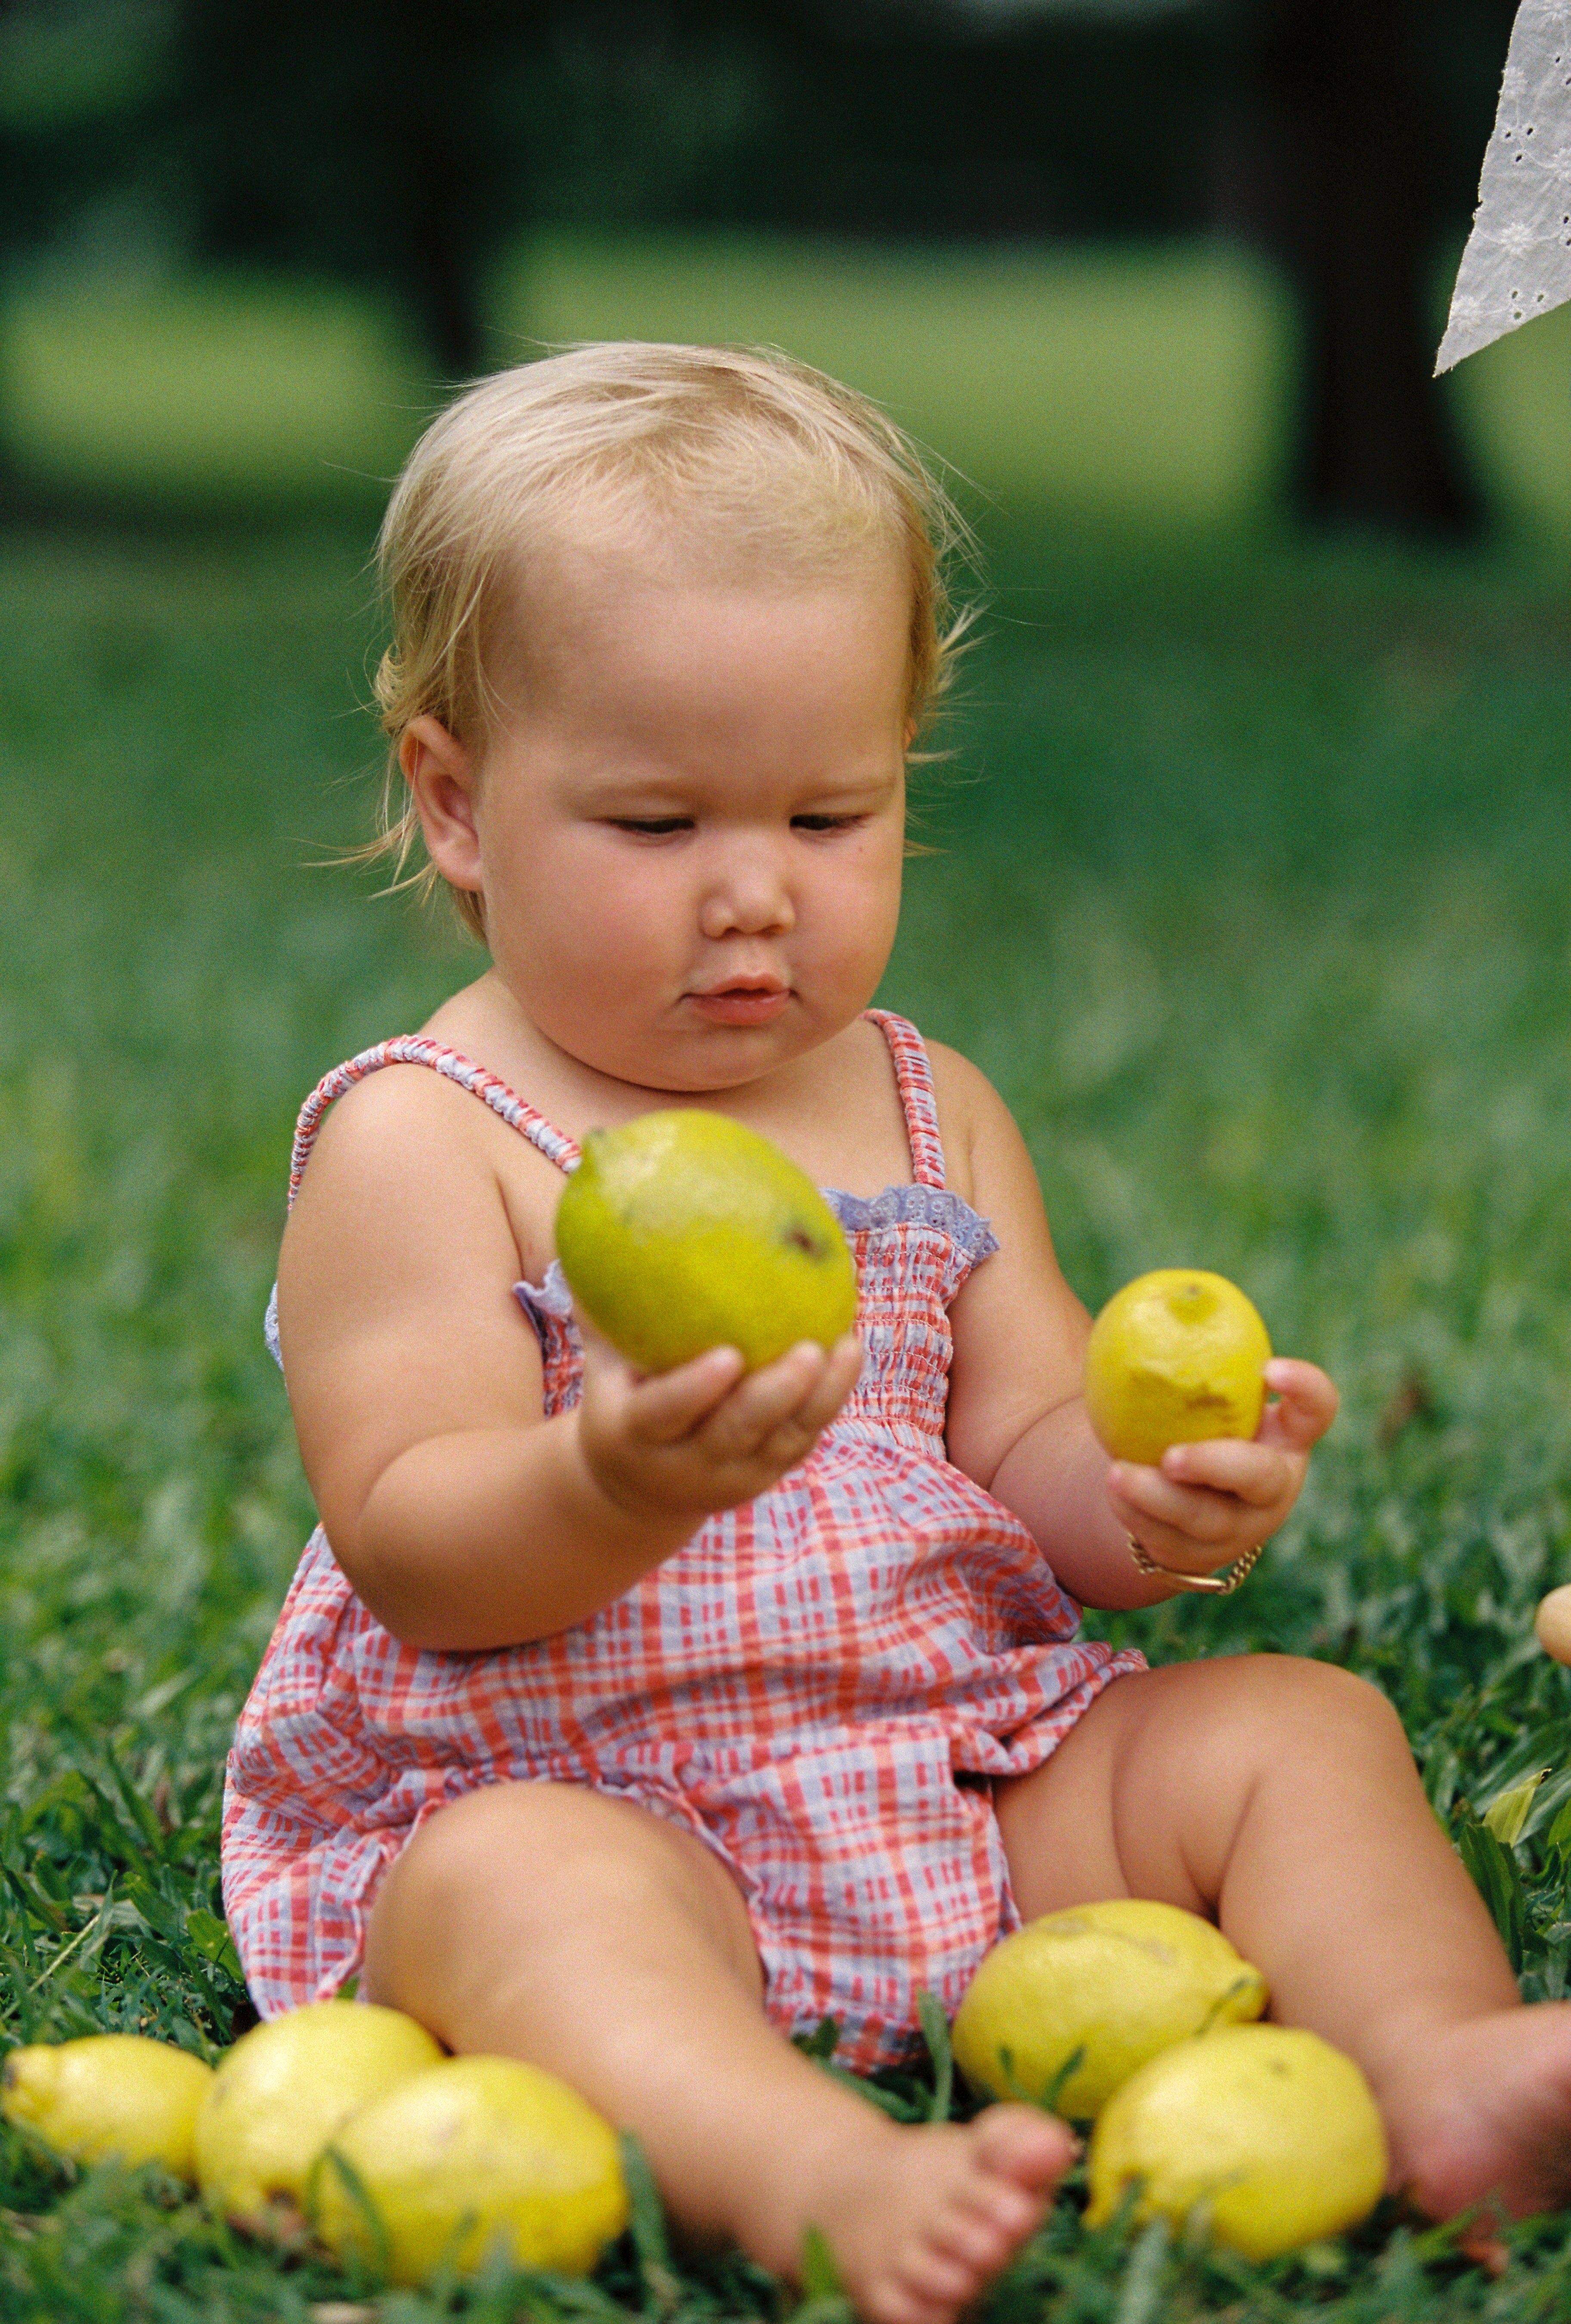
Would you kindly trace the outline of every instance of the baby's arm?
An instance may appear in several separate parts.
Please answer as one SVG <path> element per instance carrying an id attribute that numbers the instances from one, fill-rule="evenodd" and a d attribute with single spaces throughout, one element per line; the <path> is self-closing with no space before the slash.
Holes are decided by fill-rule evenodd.
<path id="1" fill-rule="evenodd" d="M 545 1636 L 595 1613 L 688 1539 L 710 1512 L 752 1499 L 804 1458 L 855 1381 L 860 1350 L 849 1339 L 829 1354 L 805 1345 L 743 1380 L 736 1351 L 718 1349 L 661 1378 L 639 1379 L 609 1351 L 594 1349 L 578 1410 L 544 1421 L 540 1353 L 510 1288 L 522 1272 L 516 1226 L 520 1209 L 548 1221 L 560 1181 L 498 1144 L 516 1136 L 431 1073 L 388 1069 L 342 1099 L 323 1126 L 287 1231 L 280 1268 L 280 1324 L 287 1381 L 308 1478 L 335 1557 L 371 1612 L 404 1643 L 444 1650 L 486 1650 Z"/>
<path id="2" fill-rule="evenodd" d="M 1274 1359 L 1265 1373 L 1274 1401 L 1254 1441 L 1224 1440 L 1170 1448 L 1159 1469 L 1110 1461 L 1091 1434 L 1080 1395 L 1089 1319 L 1060 1273 L 1030 1157 L 1008 1112 L 984 1077 L 956 1056 L 940 1051 L 936 1062 L 947 1150 L 964 1153 L 974 1205 L 992 1221 L 1001 1249 L 969 1277 L 950 1311 L 955 1345 L 947 1426 L 950 1457 L 1023 1518 L 1066 1588 L 1082 1602 L 1111 1609 L 1145 1605 L 1172 1594 L 1172 1586 L 1139 1572 L 1129 1554 L 1132 1534 L 1157 1562 L 1195 1574 L 1226 1565 L 1280 1527 L 1300 1490 L 1310 1449 L 1334 1417 L 1337 1394 L 1325 1374 L 1308 1363 Z"/>

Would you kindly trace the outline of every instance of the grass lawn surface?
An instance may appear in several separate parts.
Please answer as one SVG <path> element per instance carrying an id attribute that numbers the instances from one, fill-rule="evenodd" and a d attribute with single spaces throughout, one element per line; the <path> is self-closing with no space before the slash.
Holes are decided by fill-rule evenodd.
<path id="1" fill-rule="evenodd" d="M 1147 1266 L 1199 1262 L 1243 1282 L 1282 1348 L 1327 1363 L 1346 1399 L 1300 1509 L 1243 1592 L 1218 1609 L 1193 1600 L 1099 1626 L 1163 1658 L 1256 1647 L 1314 1654 L 1373 1678 L 1401 1711 L 1435 1803 L 1488 1896 L 1531 1997 L 1563 1992 L 1571 1936 L 1571 1677 L 1533 1649 L 1535 1599 L 1570 1574 L 1571 941 L 1564 842 L 1571 646 L 1566 588 L 1526 568 L 1399 562 L 1349 551 L 1181 548 L 1140 557 L 997 531 L 986 630 L 945 737 L 954 754 L 921 780 L 922 857 L 884 999 L 978 1059 L 1017 1112 L 1037 1160 L 1068 1276 L 1091 1305 Z M 211 2056 L 250 2020 L 217 1900 L 216 1818 L 225 1740 L 310 1521 L 280 1380 L 261 1343 L 295 1109 L 321 1071 L 372 1039 L 414 1026 L 475 961 L 445 928 L 313 859 L 368 828 L 377 746 L 361 703 L 375 624 L 360 537 L 323 530 L 250 545 L 8 539 L 0 581 L 13 613 L 0 708 L 0 2006 L 9 2041 L 142 2028 Z M 674 2267 L 651 2208 L 589 2284 L 499 2276 L 416 2295 L 246 2246 L 156 2178 L 64 2174 L 10 2132 L 0 2135 L 0 2319 L 417 2324 L 437 2316 L 776 2316 L 790 2302 L 742 2263 Z M 1355 2237 L 1260 2267 L 1119 2228 L 1087 2235 L 1076 2183 L 984 2308 L 989 2324 L 1087 2319 L 1556 2319 L 1571 2314 L 1571 2221 L 1525 2226 L 1485 2268 L 1385 2212 Z M 1480 1821 L 1502 1794 L 1547 1770 L 1512 1847 Z"/>

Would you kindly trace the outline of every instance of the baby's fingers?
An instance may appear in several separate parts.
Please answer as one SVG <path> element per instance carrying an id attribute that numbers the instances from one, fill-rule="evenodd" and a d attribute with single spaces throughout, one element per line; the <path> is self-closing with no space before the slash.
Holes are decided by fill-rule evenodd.
<path id="1" fill-rule="evenodd" d="M 1327 1374 L 1317 1366 L 1303 1360 L 1274 1358 L 1266 1365 L 1264 1376 L 1267 1387 L 1276 1402 L 1267 1405 L 1256 1442 L 1279 1445 L 1303 1454 L 1310 1451 L 1334 1421 L 1339 1403 L 1338 1391 Z"/>
<path id="2" fill-rule="evenodd" d="M 701 1432 L 705 1449 L 712 1456 L 725 1461 L 749 1458 L 783 1432 L 805 1447 L 843 1398 L 843 1390 L 830 1399 L 825 1387 L 834 1366 L 819 1344 L 804 1341 L 748 1377 L 711 1416 Z"/>
<path id="3" fill-rule="evenodd" d="M 642 1379 L 630 1388 L 627 1402 L 627 1420 L 630 1434 L 648 1443 L 666 1445 L 688 1434 L 724 1401 L 741 1376 L 744 1360 L 735 1347 L 719 1346 L 669 1371 Z"/>
<path id="4" fill-rule="evenodd" d="M 828 1352 L 828 1359 L 818 1381 L 798 1410 L 797 1417 L 816 1434 L 834 1417 L 854 1388 L 861 1370 L 864 1351 L 859 1338 L 854 1333 L 845 1334 Z"/>
<path id="5" fill-rule="evenodd" d="M 1201 1488 L 1181 1486 L 1157 1469 L 1127 1462 L 1116 1462 L 1108 1473 L 1108 1495 L 1123 1524 L 1144 1537 L 1147 1520 L 1165 1527 L 1190 1545 L 1227 1551 L 1239 1529 L 1239 1504 L 1236 1498 Z"/>
<path id="6" fill-rule="evenodd" d="M 1171 1446 L 1162 1458 L 1160 1474 L 1178 1487 L 1202 1488 L 1230 1496 L 1254 1508 L 1268 1508 L 1293 1497 L 1302 1471 L 1302 1457 L 1282 1447 L 1236 1438 L 1217 1438 Z"/>

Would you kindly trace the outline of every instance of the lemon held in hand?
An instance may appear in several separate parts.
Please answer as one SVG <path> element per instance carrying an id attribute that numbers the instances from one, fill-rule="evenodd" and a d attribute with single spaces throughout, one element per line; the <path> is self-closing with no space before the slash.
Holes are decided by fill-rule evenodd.
<path id="1" fill-rule="evenodd" d="M 1215 2237 L 1255 2261 L 1266 2259 L 1352 2227 L 1371 2210 L 1383 2189 L 1388 2165 L 1383 2123 L 1367 2085 L 1356 2064 L 1310 2032 L 1275 2025 L 1235 2026 L 1179 2044 L 1153 2060 L 1110 2099 L 1096 2126 L 1088 2153 L 1089 2226 L 1105 2225 L 1132 2181 L 1142 2181 L 1135 2218 L 1162 2215 L 1179 2225 L 1203 2204 Z"/>
<path id="2" fill-rule="evenodd" d="M 195 2140 L 198 2174 L 203 2196 L 233 2218 L 264 2227 L 277 2205 L 301 2207 L 310 2166 L 333 2134 L 354 2110 L 442 2058 L 441 2047 L 416 2021 L 391 2008 L 338 2000 L 313 2004 L 251 2029 L 221 2061 L 198 2118 Z"/>
<path id="3" fill-rule="evenodd" d="M 1225 1277 L 1203 1269 L 1160 1269 L 1140 1277 L 1116 1294 L 1098 1316 L 1088 1348 L 1084 1394 L 1092 1430 L 1115 1459 L 1154 1466 L 1170 1444 L 1224 1436 L 1253 1438 L 1259 1425 L 1265 1397 L 1263 1370 L 1272 1352 L 1263 1323 L 1249 1299 Z"/>
<path id="4" fill-rule="evenodd" d="M 568 2086 L 545 2071 L 510 2059 L 473 2054 L 444 2060 L 362 2109 L 338 2132 L 313 2177 L 317 2232 L 341 2257 L 354 2251 L 384 2263 L 394 2283 L 418 2285 L 440 2264 L 473 2271 L 500 2246 L 513 2265 L 584 2274 L 627 2221 L 628 2203 L 618 2142 L 609 2125 Z"/>
<path id="5" fill-rule="evenodd" d="M 1268 1998 L 1264 1980 L 1211 1923 L 1179 1908 L 1145 1899 L 1116 1899 L 1044 1915 L 1004 1939 L 984 1960 L 963 1998 L 953 2025 L 953 2052 L 969 2081 L 1000 2097 L 1043 2097 L 1078 2050 L 1083 2061 L 1058 2089 L 1054 2109 L 1068 2119 L 1093 2118 L 1114 2091 L 1153 2055 L 1208 2026 L 1259 2016 Z"/>
<path id="6" fill-rule="evenodd" d="M 674 1109 L 648 1113 L 616 1130 L 591 1133 L 559 1201 L 556 1226 L 557 1250 L 567 1282 L 589 1319 L 630 1362 L 645 1372 L 663 1372 L 722 1343 L 739 1348 L 749 1370 L 771 1361 L 804 1339 L 831 1347 L 854 1322 L 857 1291 L 854 1264 L 838 1222 L 809 1178 L 769 1140 L 727 1117 L 699 1110 Z"/>
<path id="7" fill-rule="evenodd" d="M 28 2126 L 60 2154 L 90 2164 L 115 2158 L 132 2167 L 157 2162 L 176 2177 L 194 2180 L 193 2134 L 198 2109 L 215 2078 L 209 2066 L 178 2047 L 135 2035 L 107 2034 L 12 2050 L 5 2061 L 0 2111 L 11 2123 Z"/>

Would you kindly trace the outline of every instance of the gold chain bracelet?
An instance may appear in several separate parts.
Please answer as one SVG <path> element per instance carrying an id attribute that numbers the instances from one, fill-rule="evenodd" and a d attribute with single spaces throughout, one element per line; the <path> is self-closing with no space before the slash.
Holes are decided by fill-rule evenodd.
<path id="1" fill-rule="evenodd" d="M 1172 1570 L 1154 1560 L 1132 1534 L 1125 1536 L 1133 1563 L 1142 1573 L 1165 1581 L 1179 1590 L 1216 1596 L 1229 1594 L 1239 1587 L 1257 1563 L 1266 1545 L 1261 1543 L 1245 1553 L 1226 1572 L 1218 1574 L 1190 1574 Z"/>

